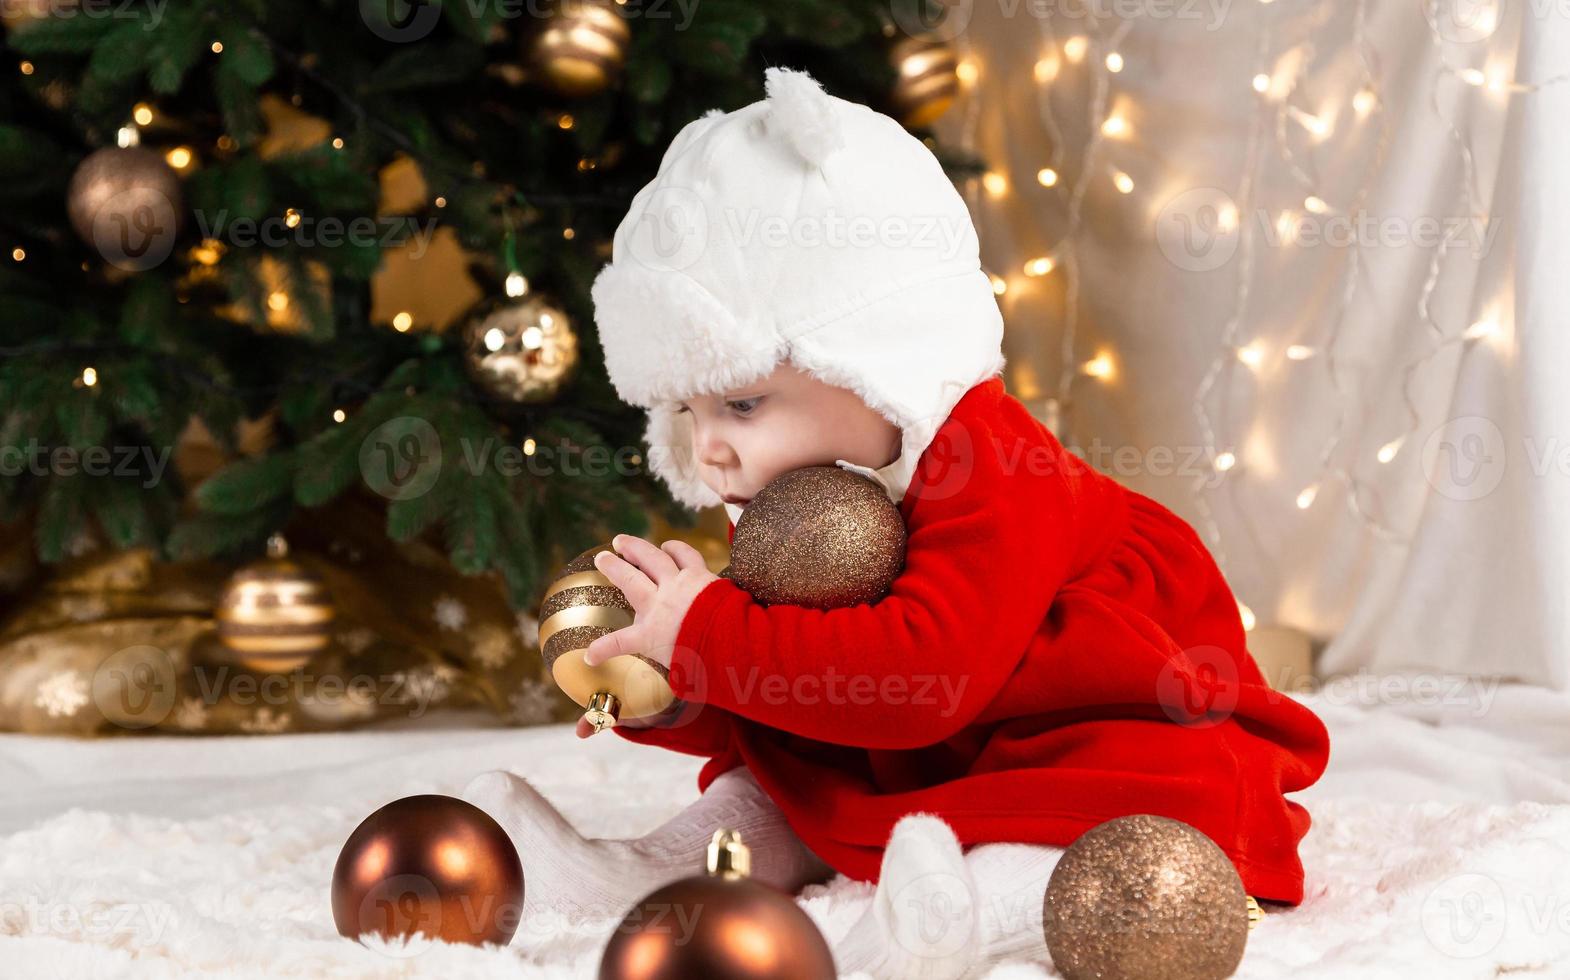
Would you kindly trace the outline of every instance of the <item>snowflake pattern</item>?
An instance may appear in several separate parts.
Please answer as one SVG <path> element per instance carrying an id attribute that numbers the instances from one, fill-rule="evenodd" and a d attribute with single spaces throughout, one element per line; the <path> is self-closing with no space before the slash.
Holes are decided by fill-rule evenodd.
<path id="1" fill-rule="evenodd" d="M 443 629 L 454 631 L 462 630 L 468 621 L 468 614 L 463 602 L 451 596 L 443 595 L 435 601 L 433 615 L 436 622 Z"/>
<path id="2" fill-rule="evenodd" d="M 73 716 L 89 699 L 87 682 L 77 671 L 69 670 L 53 674 L 39 684 L 34 701 L 34 705 L 45 710 L 49 717 Z"/>
<path id="3" fill-rule="evenodd" d="M 471 646 L 470 654 L 475 661 L 485 668 L 494 670 L 503 667 L 514 658 L 515 649 L 512 637 L 505 630 L 491 626 L 478 631 Z"/>
<path id="4" fill-rule="evenodd" d="M 529 647 L 538 647 L 540 621 L 534 616 L 526 612 L 519 612 L 516 617 L 518 634 L 523 643 Z"/>
<path id="5" fill-rule="evenodd" d="M 290 727 L 290 717 L 284 713 L 274 713 L 271 707 L 264 706 L 257 709 L 253 716 L 240 722 L 240 729 L 244 732 L 251 734 L 274 734 L 282 732 Z"/>
<path id="6" fill-rule="evenodd" d="M 399 703 L 417 703 L 427 705 L 439 703 L 446 698 L 450 690 L 450 680 L 453 674 L 452 669 L 443 664 L 399 673 L 393 675 L 401 691 Z"/>
<path id="7" fill-rule="evenodd" d="M 554 696 L 546 683 L 526 678 L 508 699 L 511 710 L 509 720 L 520 725 L 548 724 L 553 720 Z"/>
<path id="8" fill-rule="evenodd" d="M 208 706 L 198 697 L 185 697 L 176 711 L 175 718 L 175 724 L 182 730 L 197 730 L 205 727 L 208 720 Z"/>

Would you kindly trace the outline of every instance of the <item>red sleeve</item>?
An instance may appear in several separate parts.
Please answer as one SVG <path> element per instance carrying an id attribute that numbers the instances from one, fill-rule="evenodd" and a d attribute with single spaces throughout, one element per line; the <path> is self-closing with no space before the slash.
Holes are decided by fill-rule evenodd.
<path id="1" fill-rule="evenodd" d="M 710 705 L 689 705 L 685 711 L 678 711 L 666 724 L 645 727 L 625 724 L 615 725 L 613 730 L 626 739 L 640 744 L 653 745 L 688 754 L 709 757 L 721 755 L 729 749 L 731 713 Z"/>
<path id="2" fill-rule="evenodd" d="M 876 603 L 826 610 L 787 605 L 762 606 L 728 579 L 711 583 L 696 598 L 679 629 L 669 680 L 677 696 L 715 706 L 768 726 L 824 742 L 880 749 L 914 748 L 937 743 L 968 726 L 996 695 L 1020 662 L 1074 563 L 1078 494 L 1083 463 L 1055 445 L 1061 465 L 1024 465 L 1017 452 L 989 433 L 970 431 L 971 452 L 956 491 L 953 472 L 945 474 L 945 493 L 920 494 L 916 485 L 905 509 L 908 533 L 905 566 L 888 596 Z"/>

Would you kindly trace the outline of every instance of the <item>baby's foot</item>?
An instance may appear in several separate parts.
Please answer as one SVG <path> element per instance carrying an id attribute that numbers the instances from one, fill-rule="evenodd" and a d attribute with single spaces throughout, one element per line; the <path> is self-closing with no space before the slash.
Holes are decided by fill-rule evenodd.
<path id="1" fill-rule="evenodd" d="M 524 779 L 499 769 L 473 777 L 461 797 L 486 811 L 506 830 L 519 854 L 525 881 L 524 907 L 515 942 L 522 944 L 570 934 L 601 936 L 613 931 L 634 903 L 662 885 L 694 873 L 691 857 L 666 859 L 646 852 L 632 841 L 583 838 L 557 809 Z"/>
<path id="2" fill-rule="evenodd" d="M 974 886 L 960 846 L 951 828 L 936 815 L 908 814 L 895 825 L 882 862 L 880 878 L 871 906 L 833 949 L 841 974 L 864 971 L 881 980 L 949 980 L 963 976 L 979 957 L 978 912 Z"/>

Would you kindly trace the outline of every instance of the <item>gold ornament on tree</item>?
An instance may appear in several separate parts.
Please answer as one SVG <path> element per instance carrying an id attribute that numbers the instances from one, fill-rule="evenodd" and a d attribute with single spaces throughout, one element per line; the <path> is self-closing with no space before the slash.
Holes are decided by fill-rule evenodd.
<path id="1" fill-rule="evenodd" d="M 336 610 L 319 576 L 286 557 L 288 548 L 281 535 L 273 535 L 268 542 L 268 558 L 240 569 L 229 580 L 218 604 L 215 616 L 220 639 L 235 661 L 256 672 L 284 673 L 303 666 L 328 647 Z"/>
<path id="2" fill-rule="evenodd" d="M 608 0 L 576 0 L 556 7 L 529 41 L 528 58 L 539 78 L 556 93 L 570 97 L 582 97 L 599 93 L 611 85 L 624 67 L 630 42 L 630 29 L 617 4 Z"/>
<path id="3" fill-rule="evenodd" d="M 906 128 L 917 129 L 929 127 L 951 107 L 958 93 L 958 61 L 954 47 L 946 38 L 931 34 L 904 37 L 890 48 L 890 61 L 898 74 L 890 97 L 896 115 Z"/>
<path id="4" fill-rule="evenodd" d="M 753 978 L 776 980 L 832 980 L 837 974 L 829 946 L 809 916 L 784 892 L 750 879 L 750 854 L 737 832 L 724 828 L 715 831 L 708 850 L 707 873 L 679 880 L 653 891 L 629 911 L 603 951 L 598 980 L 665 980 L 678 977 Z"/>
<path id="5" fill-rule="evenodd" d="M 903 567 L 906 533 L 902 517 L 883 489 L 870 479 L 837 466 L 812 466 L 789 471 L 770 482 L 747 504 L 737 522 L 731 544 L 731 564 L 723 574 L 762 603 L 828 608 L 875 602 L 885 595 Z"/>
<path id="6" fill-rule="evenodd" d="M 579 360 L 578 339 L 567 314 L 538 294 L 531 293 L 521 298 L 496 304 L 472 317 L 465 326 L 462 339 L 466 368 L 477 386 L 491 399 L 509 403 L 541 402 L 554 398 L 571 376 Z"/>
<path id="7" fill-rule="evenodd" d="M 1224 852 L 1207 836 L 1184 822 L 1147 813 L 1112 819 L 1089 830 L 1068 847 L 1052 873 L 1044 899 L 1043 918 L 1046 943 L 1055 967 L 1069 980 L 1220 980 L 1235 973 L 1259 911 Z"/>
<path id="8" fill-rule="evenodd" d="M 679 704 L 668 683 L 668 668 L 639 654 L 618 656 L 590 668 L 582 660 L 589 644 L 599 637 L 632 624 L 635 612 L 623 593 L 595 568 L 593 558 L 599 551 L 612 550 L 608 545 L 587 549 L 565 565 L 560 576 L 547 588 L 540 611 L 539 644 L 547 669 L 556 684 L 586 710 L 584 716 L 597 733 L 627 719 L 653 718 Z"/>
<path id="9" fill-rule="evenodd" d="M 67 189 L 67 208 L 70 221 L 79 236 L 113 266 L 130 271 L 140 271 L 156 266 L 170 255 L 182 221 L 184 207 L 182 186 L 178 175 L 161 154 L 140 146 L 102 148 L 88 155 L 75 169 Z"/>

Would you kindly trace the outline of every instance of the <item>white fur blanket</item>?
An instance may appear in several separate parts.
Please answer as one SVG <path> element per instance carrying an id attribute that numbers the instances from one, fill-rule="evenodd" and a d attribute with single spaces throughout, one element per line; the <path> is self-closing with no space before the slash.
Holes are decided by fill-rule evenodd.
<path id="1" fill-rule="evenodd" d="M 443 722 L 352 734 L 215 738 L 125 738 L 92 742 L 0 735 L 0 973 L 9 978 L 302 977 L 582 978 L 594 976 L 599 951 L 559 941 L 485 949 L 445 944 L 368 948 L 337 936 L 328 904 L 328 882 L 340 846 L 360 818 L 388 800 L 421 792 L 457 794 L 474 773 L 504 767 L 527 777 L 590 837 L 638 836 L 695 799 L 697 760 L 603 736 L 580 743 L 568 728 L 476 729 L 451 716 Z M 1451 687 L 1395 707 L 1369 683 L 1302 696 L 1332 729 L 1332 760 L 1326 778 L 1300 797 L 1315 819 L 1301 852 L 1308 870 L 1307 899 L 1297 910 L 1271 914 L 1251 935 L 1240 978 L 1570 976 L 1570 701 L 1531 687 Z M 833 942 L 861 914 L 873 887 L 838 878 L 803 894 L 801 904 Z M 985 969 L 993 980 L 1049 976 L 1042 964 L 1002 963 Z"/>

